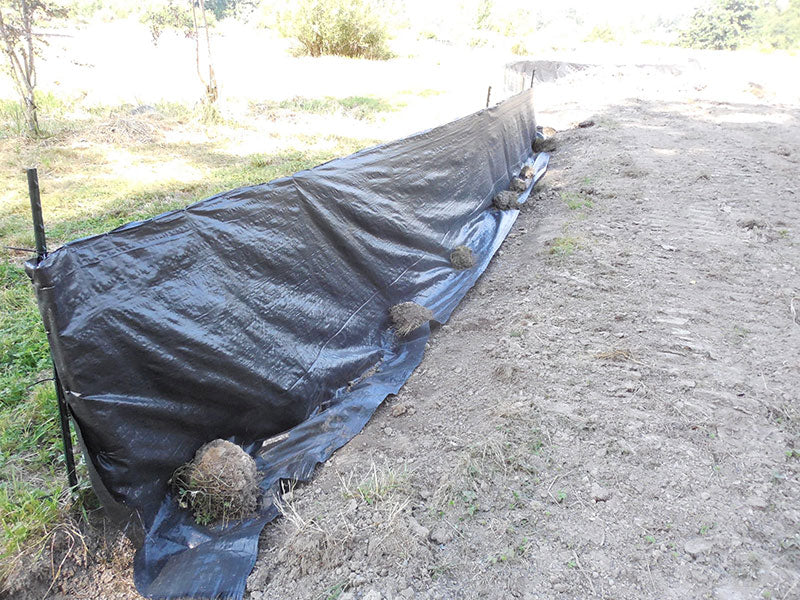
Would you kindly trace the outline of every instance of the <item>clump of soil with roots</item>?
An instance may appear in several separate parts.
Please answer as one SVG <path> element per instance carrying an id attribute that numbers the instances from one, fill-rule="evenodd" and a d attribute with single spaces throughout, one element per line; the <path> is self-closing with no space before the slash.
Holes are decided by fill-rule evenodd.
<path id="1" fill-rule="evenodd" d="M 395 329 L 400 337 L 405 337 L 426 323 L 433 319 L 433 313 L 428 309 L 414 302 L 405 302 L 392 306 L 389 310 L 391 320 Z"/>
<path id="2" fill-rule="evenodd" d="M 225 440 L 217 439 L 202 446 L 197 452 L 193 460 L 177 469 L 171 479 L 171 485 L 181 507 L 191 509 L 196 520 L 201 526 L 221 522 L 224 526 L 227 522 L 248 517 L 256 510 L 258 501 L 258 475 L 255 461 L 237 445 Z"/>

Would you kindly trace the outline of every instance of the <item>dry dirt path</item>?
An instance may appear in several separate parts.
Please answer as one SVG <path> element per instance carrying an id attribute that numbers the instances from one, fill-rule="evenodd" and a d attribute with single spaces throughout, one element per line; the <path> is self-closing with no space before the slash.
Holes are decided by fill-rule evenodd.
<path id="1" fill-rule="evenodd" d="M 639 92 L 639 100 L 620 99 L 580 116 L 588 89 L 573 91 L 572 101 L 542 109 L 540 121 L 593 116 L 596 127 L 560 131 L 546 183 L 522 214 L 498 257 L 450 321 L 433 335 L 425 360 L 399 395 L 386 402 L 363 432 L 321 469 L 311 483 L 285 494 L 287 516 L 265 529 L 261 555 L 249 583 L 249 599 L 551 598 L 800 599 L 800 251 L 800 109 L 769 103 L 734 104 L 701 98 L 685 85 L 685 97 L 660 93 L 675 82 Z"/>

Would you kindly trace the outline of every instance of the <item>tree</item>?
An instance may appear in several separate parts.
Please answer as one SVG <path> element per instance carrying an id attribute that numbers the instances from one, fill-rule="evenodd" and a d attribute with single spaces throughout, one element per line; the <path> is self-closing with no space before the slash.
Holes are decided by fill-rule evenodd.
<path id="1" fill-rule="evenodd" d="M 693 14 L 688 28 L 681 33 L 678 43 L 683 46 L 702 49 L 732 50 L 741 46 L 755 26 L 759 5 L 753 0 L 717 0 L 709 9 L 699 9 Z"/>
<path id="2" fill-rule="evenodd" d="M 153 6 L 143 14 L 142 21 L 149 26 L 153 41 L 156 46 L 164 29 L 177 29 L 195 41 L 195 64 L 198 76 L 205 89 L 205 105 L 214 111 L 218 97 L 218 88 L 213 65 L 210 38 L 210 27 L 214 24 L 213 13 L 210 18 L 206 11 L 206 0 L 166 0 Z"/>
<path id="3" fill-rule="evenodd" d="M 775 2 L 768 4 L 762 11 L 759 30 L 761 42 L 773 48 L 780 49 L 788 49 L 800 47 L 800 0 L 791 0 L 783 9 L 779 8 Z"/>
<path id="4" fill-rule="evenodd" d="M 33 31 L 34 25 L 41 25 L 54 18 L 65 16 L 66 10 L 46 0 L 3 0 L 0 4 L 0 45 L 8 60 L 9 71 L 19 94 L 27 125 L 32 135 L 38 135 L 40 131 L 35 100 L 36 78 L 35 57 L 45 43 L 40 33 Z"/>
<path id="5" fill-rule="evenodd" d="M 213 67 L 210 40 L 209 25 L 205 8 L 205 0 L 190 0 L 192 7 L 192 12 L 194 32 L 196 64 L 198 76 L 205 87 L 206 93 L 206 102 L 211 107 L 215 106 L 218 99 L 218 91 L 216 79 Z M 199 19 L 202 19 L 202 28 L 204 32 L 207 59 L 208 77 L 205 78 L 201 67 L 200 30 L 201 27 Z"/>

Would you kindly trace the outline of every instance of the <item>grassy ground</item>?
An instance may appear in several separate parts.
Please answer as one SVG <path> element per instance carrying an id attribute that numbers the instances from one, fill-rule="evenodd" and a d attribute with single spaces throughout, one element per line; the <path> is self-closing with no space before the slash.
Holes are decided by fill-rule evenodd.
<path id="1" fill-rule="evenodd" d="M 0 246 L 0 381 L 0 566 L 0 583 L 24 555 L 42 549 L 53 527 L 68 517 L 80 519 L 90 494 L 70 494 L 67 488 L 58 430 L 58 418 L 47 342 L 23 263 L 31 254 L 5 248 L 9 246 L 32 248 L 33 242 L 24 168 L 34 166 L 39 169 L 48 244 L 51 250 L 72 239 L 101 232 L 195 202 L 214 193 L 287 175 L 376 143 L 376 139 L 343 135 L 333 130 L 313 136 L 314 124 L 306 128 L 309 118 L 340 123 L 339 131 L 370 131 L 369 124 L 404 106 L 408 93 L 396 99 L 368 97 L 331 98 L 295 98 L 281 102 L 248 104 L 216 124 L 204 123 L 191 107 L 166 103 L 153 106 L 84 107 L 80 103 L 42 94 L 40 101 L 46 135 L 35 140 L 24 137 L 18 106 L 12 101 L 0 102 Z"/>

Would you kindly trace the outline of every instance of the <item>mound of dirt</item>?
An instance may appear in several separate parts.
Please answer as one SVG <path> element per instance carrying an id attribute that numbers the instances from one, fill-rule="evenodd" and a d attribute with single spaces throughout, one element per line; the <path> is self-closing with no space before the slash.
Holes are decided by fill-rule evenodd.
<path id="1" fill-rule="evenodd" d="M 504 210 L 519 209 L 518 196 L 515 192 L 509 191 L 502 191 L 494 197 L 493 202 L 494 207 L 499 210 Z"/>
<path id="2" fill-rule="evenodd" d="M 509 187 L 509 191 L 521 193 L 527 189 L 528 184 L 525 180 L 520 177 L 513 177 L 510 183 Z"/>
<path id="3" fill-rule="evenodd" d="M 205 525 L 217 522 L 226 522 L 250 516 L 256 509 L 258 498 L 257 473 L 255 461 L 237 445 L 225 440 L 217 439 L 202 446 L 197 452 L 191 462 L 178 468 L 170 481 L 179 503 L 182 507 L 191 509 L 197 522 Z"/>
<path id="4" fill-rule="evenodd" d="M 472 251 L 468 246 L 461 245 L 458 246 L 451 252 L 450 259 L 452 266 L 457 270 L 462 270 L 470 268 L 475 265 L 475 260 Z"/>
<path id="5" fill-rule="evenodd" d="M 403 338 L 433 318 L 433 313 L 428 309 L 414 302 L 406 302 L 392 306 L 389 310 L 390 316 L 397 333 Z"/>

